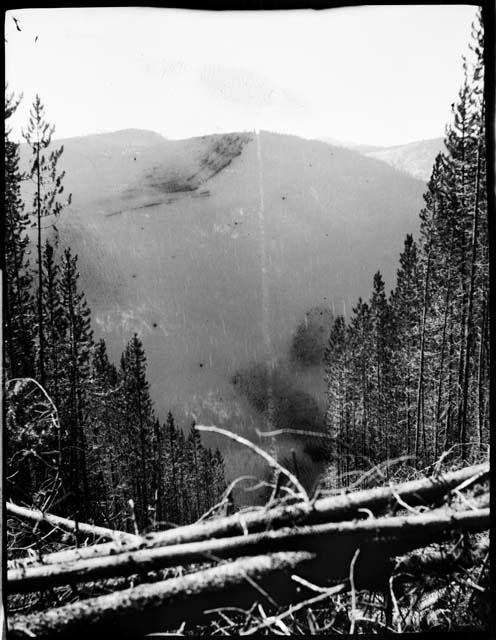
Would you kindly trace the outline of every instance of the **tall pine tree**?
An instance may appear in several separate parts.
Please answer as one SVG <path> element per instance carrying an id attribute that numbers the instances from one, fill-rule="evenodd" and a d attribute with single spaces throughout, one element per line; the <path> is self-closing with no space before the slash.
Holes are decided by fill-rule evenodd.
<path id="1" fill-rule="evenodd" d="M 22 175 L 19 168 L 19 146 L 10 139 L 11 132 L 8 125 L 8 121 L 16 111 L 20 101 L 13 96 L 6 93 L 5 104 L 5 117 L 6 121 L 4 145 L 5 161 L 4 222 L 4 279 L 5 283 L 4 310 L 4 344 L 5 372 L 7 377 L 30 377 L 34 376 L 33 361 L 34 349 L 32 329 L 33 319 L 32 279 L 29 262 L 29 241 L 27 233 L 29 225 L 29 217 L 25 210 L 21 197 L 21 187 Z"/>
<path id="2" fill-rule="evenodd" d="M 63 180 L 65 172 L 58 172 L 58 163 L 63 151 L 63 146 L 48 153 L 52 140 L 54 129 L 46 119 L 44 107 L 37 94 L 31 109 L 27 130 L 23 135 L 32 152 L 32 158 L 27 176 L 32 182 L 34 189 L 32 208 L 32 214 L 37 232 L 36 244 L 38 261 L 37 288 L 38 351 L 38 360 L 39 380 L 43 387 L 45 383 L 45 342 L 43 308 L 43 275 L 42 256 L 43 248 L 42 231 L 48 227 L 54 227 L 54 220 L 60 213 L 64 207 L 70 205 L 71 195 L 64 203 L 59 199 L 64 189 Z M 49 217 L 53 218 L 50 224 L 45 221 Z"/>

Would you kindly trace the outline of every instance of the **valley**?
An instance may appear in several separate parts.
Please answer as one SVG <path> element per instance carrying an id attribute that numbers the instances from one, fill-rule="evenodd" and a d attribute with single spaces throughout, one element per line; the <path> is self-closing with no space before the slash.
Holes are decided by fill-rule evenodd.
<path id="1" fill-rule="evenodd" d="M 380 160 L 349 149 L 272 132 L 222 134 L 184 140 L 167 140 L 152 132 L 133 130 L 57 141 L 65 146 L 60 165 L 66 172 L 66 191 L 73 194 L 71 207 L 63 212 L 57 224 L 61 246 L 70 245 L 79 256 L 80 279 L 93 315 L 95 338 L 104 337 L 116 361 L 133 331 L 137 331 L 144 343 L 153 400 L 161 417 L 171 410 L 184 427 L 190 422 L 219 425 L 256 439 L 256 429 L 291 428 L 320 431 L 324 428 L 325 395 L 324 372 L 314 341 L 321 335 L 318 352 L 326 342 L 332 316 L 341 312 L 348 316 L 359 295 L 368 296 L 371 272 L 382 270 L 388 287 L 393 287 L 398 255 L 406 232 L 416 232 L 424 184 Z M 303 474 L 311 485 L 319 471 L 318 445 L 293 438 L 279 445 L 278 455 L 285 460 L 294 448 Z M 225 452 L 227 474 L 258 471 L 259 460 L 210 434 L 206 441 Z M 293 358 L 295 336 L 302 324 L 305 339 L 299 343 L 314 356 Z M 256 399 L 268 385 L 277 396 L 270 410 Z M 327 319 L 317 332 L 319 314 Z"/>

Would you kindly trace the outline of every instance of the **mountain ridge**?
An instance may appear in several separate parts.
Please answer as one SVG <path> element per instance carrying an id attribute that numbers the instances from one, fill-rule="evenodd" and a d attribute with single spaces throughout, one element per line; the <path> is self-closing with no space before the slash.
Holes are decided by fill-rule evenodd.
<path id="1" fill-rule="evenodd" d="M 396 169 L 413 177 L 427 182 L 429 178 L 436 155 L 444 149 L 444 141 L 443 137 L 418 140 L 410 142 L 392 145 L 366 145 L 359 143 L 344 141 L 330 137 L 312 138 L 303 138 L 295 134 L 278 133 L 267 130 L 260 130 L 260 134 L 270 134 L 294 137 L 303 140 L 322 143 L 331 147 L 349 150 L 381 161 Z M 207 134 L 177 139 L 168 138 L 152 130 L 133 128 L 65 138 L 54 139 L 54 143 L 58 144 L 96 147 L 106 145 L 112 148 L 122 147 L 122 153 L 140 153 L 145 149 L 150 147 L 170 144 L 180 145 L 189 142 L 240 135 L 256 136 L 258 132 L 249 130 Z"/>
<path id="2" fill-rule="evenodd" d="M 132 144 L 140 146 L 151 146 L 154 144 L 159 144 L 167 140 L 164 136 L 152 130 L 133 128 L 129 128 L 106 132 L 92 133 L 77 136 L 73 136 L 61 138 L 53 138 L 53 143 L 58 144 L 90 144 L 92 143 L 123 144 L 124 139 L 127 144 Z"/>

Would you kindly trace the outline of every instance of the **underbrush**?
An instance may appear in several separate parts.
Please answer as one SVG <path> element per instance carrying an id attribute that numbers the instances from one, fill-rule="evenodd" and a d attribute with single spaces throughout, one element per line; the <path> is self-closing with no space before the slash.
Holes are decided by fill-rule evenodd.
<path id="1" fill-rule="evenodd" d="M 348 579 L 338 583 L 315 584 L 296 572 L 287 574 L 286 579 L 297 595 L 289 606 L 278 599 L 279 593 L 256 584 L 250 607 L 220 606 L 209 608 L 208 597 L 202 604 L 201 623 L 186 620 L 179 626 L 158 625 L 153 634 L 186 636 L 209 635 L 339 635 L 353 633 L 373 635 L 415 632 L 460 632 L 489 631 L 491 611 L 489 569 L 489 533 L 459 533 L 427 545 L 419 543 L 419 548 L 389 560 L 386 569 L 370 588 L 365 589 L 358 583 L 354 565 L 358 551 L 351 562 Z M 196 563 L 128 576 L 51 588 L 41 592 L 7 595 L 8 613 L 26 615 L 108 594 L 115 594 L 134 587 L 179 578 L 228 561 L 212 557 Z M 11 569 L 18 564 L 15 559 L 31 557 L 39 563 L 49 553 L 89 546 L 102 540 L 67 532 L 41 521 L 34 525 L 10 516 L 7 521 L 7 549 Z M 422 470 L 389 462 L 387 474 L 383 464 L 349 476 L 346 488 L 337 489 L 324 481 L 317 492 L 319 496 L 342 494 L 377 486 L 394 486 L 401 482 L 433 476 L 442 477 L 446 472 L 463 468 L 463 460 L 446 454 L 436 464 Z M 438 504 L 412 506 L 393 493 L 395 499 L 386 516 L 419 516 L 439 507 L 465 512 L 488 506 L 488 489 L 476 477 L 455 488 Z M 256 509 L 262 511 L 295 503 L 296 497 L 287 492 L 279 477 L 271 485 L 272 495 L 268 505 Z M 214 521 L 222 510 L 213 509 L 202 521 Z M 371 511 L 363 514 L 365 519 L 376 519 Z"/>

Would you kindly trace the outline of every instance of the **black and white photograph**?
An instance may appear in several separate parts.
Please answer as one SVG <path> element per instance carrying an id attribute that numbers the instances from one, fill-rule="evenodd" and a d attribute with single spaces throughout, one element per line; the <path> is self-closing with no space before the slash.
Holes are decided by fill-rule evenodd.
<path id="1" fill-rule="evenodd" d="M 494 5 L 482 0 L 477 4 L 354 4 L 288 9 L 262 3 L 254 10 L 147 7 L 17 8 L 4 12 L 5 89 L 4 192 L 2 287 L 2 567 L 2 638 L 146 638 L 176 636 L 379 636 L 443 633 L 490 638 L 495 632 L 490 577 L 491 296 L 494 165 Z"/>

